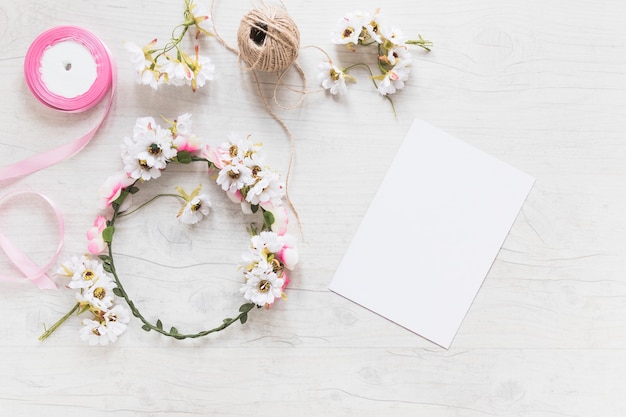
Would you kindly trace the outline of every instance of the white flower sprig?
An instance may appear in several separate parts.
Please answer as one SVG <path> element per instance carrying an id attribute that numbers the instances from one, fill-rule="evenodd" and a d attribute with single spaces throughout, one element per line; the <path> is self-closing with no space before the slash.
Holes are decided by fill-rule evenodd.
<path id="1" fill-rule="evenodd" d="M 74 313 L 92 312 L 92 319 L 85 319 L 79 335 L 90 344 L 105 345 L 116 340 L 125 329 L 130 317 L 128 310 L 114 303 L 115 296 L 124 298 L 133 316 L 141 319 L 143 329 L 179 339 L 201 337 L 224 329 L 236 322 L 246 323 L 249 313 L 255 306 L 268 308 L 280 298 L 286 298 L 284 291 L 290 281 L 287 271 L 293 270 L 298 260 L 298 252 L 295 246 L 295 239 L 287 234 L 288 212 L 281 202 L 286 193 L 286 186 L 280 175 L 265 165 L 260 152 L 262 145 L 251 141 L 250 137 L 231 136 L 228 141 L 215 148 L 204 146 L 192 131 L 191 114 L 183 114 L 172 120 L 164 119 L 168 127 L 161 127 L 152 116 L 140 118 L 135 123 L 132 136 L 124 138 L 121 155 L 124 171 L 108 178 L 98 192 L 105 215 L 99 215 L 87 233 L 90 256 L 76 257 L 62 265 L 57 274 L 72 278 L 67 287 L 77 290 L 77 305 L 39 338 L 44 340 Z M 160 197 L 171 196 L 181 199 L 185 202 L 176 215 L 185 225 L 194 225 L 208 215 L 212 205 L 208 194 L 201 193 L 202 184 L 189 193 L 177 186 L 178 194 L 158 194 L 132 210 L 132 196 L 138 192 L 140 183 L 158 178 L 170 163 L 187 164 L 192 162 L 205 162 L 217 185 L 226 193 L 231 201 L 238 203 L 245 214 L 261 213 L 264 220 L 259 230 L 254 223 L 248 229 L 251 235 L 249 249 L 242 255 L 244 283 L 238 291 L 245 301 L 236 317 L 225 319 L 215 328 L 195 333 L 182 333 L 173 325 L 168 331 L 158 319 L 153 323 L 144 317 L 132 301 L 124 288 L 116 271 L 111 247 L 117 220 L 133 213 Z"/>
<path id="2" fill-rule="evenodd" d="M 76 295 L 77 302 L 72 310 L 43 333 L 39 339 L 43 341 L 74 313 L 80 314 L 90 312 L 92 318 L 87 318 L 82 321 L 83 326 L 79 333 L 82 340 L 86 341 L 91 345 L 107 345 L 117 340 L 118 336 L 125 332 L 130 318 L 129 311 L 121 305 L 114 305 L 116 284 L 109 274 L 105 270 L 100 260 L 85 255 L 81 257 L 73 257 L 59 268 L 57 275 L 72 279 L 66 287 L 77 290 Z"/>
<path id="3" fill-rule="evenodd" d="M 349 13 L 340 19 L 331 39 L 333 43 L 346 45 L 348 49 L 355 51 L 357 46 L 375 46 L 377 54 L 377 65 L 380 73 L 376 76 L 368 65 L 364 63 L 355 64 L 345 68 L 340 68 L 330 60 L 321 63 L 318 67 L 319 71 L 318 78 L 323 88 L 335 95 L 346 94 L 348 82 L 357 80 L 347 73 L 355 67 L 363 67 L 367 69 L 374 84 L 380 94 L 390 100 L 388 96 L 403 88 L 410 74 L 411 56 L 408 45 L 416 45 L 428 51 L 433 44 L 431 41 L 425 40 L 419 35 L 417 40 L 410 40 L 404 37 L 399 29 L 389 23 L 377 9 L 373 15 L 360 12 Z"/>
<path id="4" fill-rule="evenodd" d="M 199 55 L 199 45 L 196 41 L 193 54 L 187 54 L 180 45 L 190 28 L 195 28 L 195 40 L 203 35 L 208 36 L 214 36 L 212 24 L 210 16 L 201 10 L 194 0 L 185 0 L 184 21 L 173 29 L 170 41 L 164 47 L 157 47 L 157 38 L 142 47 L 132 42 L 126 42 L 125 46 L 131 56 L 131 61 L 137 83 L 150 86 L 156 90 L 161 84 L 168 84 L 176 86 L 190 86 L 194 92 L 200 87 L 204 86 L 208 80 L 213 80 L 215 67 L 208 56 Z"/>

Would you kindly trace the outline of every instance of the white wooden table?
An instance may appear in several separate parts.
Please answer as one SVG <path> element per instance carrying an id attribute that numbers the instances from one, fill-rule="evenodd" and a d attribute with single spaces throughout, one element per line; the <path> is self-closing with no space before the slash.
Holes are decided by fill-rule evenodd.
<path id="1" fill-rule="evenodd" d="M 77 335 L 80 319 L 74 317 L 42 344 L 37 339 L 45 323 L 49 325 L 72 306 L 73 291 L 42 291 L 27 283 L 1 283 L 0 293 L 0 416 L 295 416 L 621 416 L 626 414 L 626 277 L 626 164 L 626 3 L 615 1 L 446 1 L 416 3 L 403 0 L 320 2 L 286 3 L 300 30 L 303 44 L 321 46 L 341 63 L 371 58 L 367 52 L 353 54 L 329 42 L 336 20 L 348 11 L 381 8 L 408 35 L 420 34 L 436 43 L 429 55 L 415 48 L 412 75 L 406 88 L 394 96 L 398 118 L 362 74 L 346 96 L 336 100 L 321 93 L 307 95 L 302 105 L 290 111 L 276 110 L 296 136 L 296 155 L 289 192 L 302 220 L 301 260 L 285 301 L 251 315 L 249 323 L 206 338 L 180 342 L 142 331 L 137 320 L 113 347 L 89 348 Z M 449 351 L 445 350 L 328 291 L 329 282 L 410 123 L 416 115 L 538 179 Z M 0 195 L 20 186 L 44 193 L 58 204 L 66 219 L 66 240 L 61 259 L 86 251 L 85 231 L 98 213 L 94 196 L 104 179 L 120 168 L 119 146 L 138 117 L 193 113 L 195 129 L 208 143 L 220 144 L 232 130 L 263 140 L 271 166 L 285 173 L 290 147 L 284 131 L 264 109 L 249 75 L 239 68 L 236 57 L 211 38 L 205 45 L 216 65 L 216 80 L 197 92 L 167 87 L 156 91 L 134 84 L 124 40 L 143 44 L 155 37 L 164 40 L 180 18 L 182 1 L 0 1 L 0 167 L 62 143 L 87 131 L 102 115 L 102 106 L 81 114 L 63 114 L 44 107 L 29 94 L 21 71 L 27 47 L 40 32 L 55 25 L 74 24 L 95 32 L 110 48 L 120 70 L 113 110 L 94 140 L 74 158 L 25 178 L 0 184 Z M 171 216 L 175 202 L 158 203 L 127 222 L 116 251 L 129 289 L 145 314 L 192 330 L 222 319 L 225 310 L 239 306 L 238 299 L 227 295 L 238 287 L 237 260 L 246 240 L 244 218 L 230 202 L 218 199 L 211 220 L 196 230 L 179 228 Z M 54 221 L 39 201 L 15 201 L 1 207 L 0 228 L 37 261 L 44 262 L 55 249 Z M 214 18 L 223 37 L 232 44 L 242 15 L 252 6 L 249 2 L 217 2 Z M 191 188 L 204 179 L 200 169 L 180 170 L 153 187 L 168 191 L 178 184 Z M 305 48 L 299 60 L 314 88 L 320 52 Z M 4 273 L 15 272 L 2 255 L 0 265 Z M 273 77 L 262 78 L 269 92 Z M 373 258 L 375 262 L 410 261 Z"/>

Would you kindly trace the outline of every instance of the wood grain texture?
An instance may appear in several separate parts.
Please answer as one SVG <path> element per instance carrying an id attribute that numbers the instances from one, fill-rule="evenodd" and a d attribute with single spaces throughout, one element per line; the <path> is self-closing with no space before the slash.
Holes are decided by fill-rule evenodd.
<path id="1" fill-rule="evenodd" d="M 0 285 L 0 416 L 243 416 L 491 416 L 625 416 L 624 381 L 626 374 L 626 163 L 626 31 L 624 2 L 455 0 L 418 3 L 403 0 L 320 2 L 286 2 L 300 29 L 303 45 L 320 45 L 342 64 L 372 59 L 367 52 L 352 53 L 328 41 L 336 20 L 348 11 L 381 8 L 408 35 L 420 33 L 436 43 L 429 55 L 415 49 L 412 75 L 405 89 L 394 97 L 398 118 L 361 73 L 347 96 L 337 99 L 318 93 L 309 94 L 299 108 L 278 112 L 296 136 L 296 156 L 289 192 L 302 218 L 301 260 L 286 301 L 250 315 L 250 323 L 201 340 L 178 342 L 143 332 L 136 321 L 113 348 L 88 348 L 76 335 L 80 320 L 71 320 L 43 344 L 37 341 L 44 322 L 50 324 L 71 307 L 73 295 L 70 291 L 40 291 L 25 283 Z M 328 291 L 328 284 L 414 116 L 419 117 L 530 174 L 538 179 L 449 351 L 445 350 Z M 119 68 L 118 91 L 111 114 L 92 143 L 72 159 L 16 182 L 0 183 L 0 194 L 22 185 L 43 192 L 58 203 L 66 219 L 67 237 L 63 257 L 85 251 L 84 233 L 98 213 L 94 195 L 104 179 L 119 168 L 119 145 L 138 117 L 193 113 L 195 129 L 208 143 L 219 144 L 229 132 L 251 133 L 264 142 L 270 165 L 285 173 L 290 146 L 284 132 L 264 109 L 249 75 L 240 69 L 236 57 L 211 39 L 204 43 L 217 67 L 216 80 L 196 93 L 168 87 L 155 92 L 134 83 L 123 41 L 145 43 L 155 37 L 165 39 L 178 19 L 183 1 L 0 1 L 0 166 L 62 143 L 87 131 L 101 117 L 103 106 L 82 114 L 64 114 L 45 108 L 30 95 L 23 80 L 22 65 L 27 48 L 39 33 L 54 25 L 75 24 L 92 30 L 109 46 Z M 192 331 L 213 324 L 238 307 L 235 263 L 245 240 L 244 217 L 228 201 L 217 198 L 211 220 L 196 230 L 180 230 L 171 219 L 171 202 L 162 202 L 124 222 L 117 254 L 129 291 L 147 315 Z M 55 227 L 41 203 L 18 199 L 1 207 L 0 228 L 40 263 L 54 251 Z M 249 2 L 218 2 L 214 13 L 218 28 L 227 41 L 233 43 L 240 18 L 251 6 Z M 201 180 L 199 172 L 178 172 L 151 187 L 195 186 Z M 304 48 L 299 59 L 313 89 L 320 52 Z M 398 204 L 411 203 L 410 177 Z M 274 77 L 262 77 L 264 91 L 272 92 Z M 0 255 L 0 268 L 8 273 L 13 267 Z M 393 286 L 392 277 L 381 277 L 381 286 Z M 411 262 L 371 258 L 368 262 Z"/>

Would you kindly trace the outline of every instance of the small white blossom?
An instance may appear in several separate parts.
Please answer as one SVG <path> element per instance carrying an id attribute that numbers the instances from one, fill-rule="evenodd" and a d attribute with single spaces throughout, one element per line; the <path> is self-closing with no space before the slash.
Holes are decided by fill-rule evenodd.
<path id="1" fill-rule="evenodd" d="M 130 314 L 128 310 L 124 307 L 120 305 L 116 305 L 106 312 L 103 316 L 104 322 L 107 329 L 107 333 L 112 342 L 116 340 L 118 336 L 125 332 L 128 324 L 130 320 Z"/>
<path id="2" fill-rule="evenodd" d="M 187 64 L 183 61 L 171 58 L 168 57 L 161 65 L 160 68 L 161 71 L 166 77 L 165 81 L 170 84 L 176 86 L 180 86 L 190 84 L 193 77 L 193 73 Z"/>
<path id="3" fill-rule="evenodd" d="M 245 284 L 240 288 L 240 292 L 246 300 L 253 302 L 259 306 L 272 304 L 276 299 L 282 297 L 282 289 L 285 284 L 285 280 L 279 277 L 273 270 L 273 266 L 266 261 L 260 260 L 251 270 L 244 273 L 246 280 Z"/>
<path id="4" fill-rule="evenodd" d="M 250 203 L 254 205 L 270 202 L 279 205 L 286 191 L 286 187 L 284 182 L 280 180 L 280 176 L 275 172 L 267 170 L 260 170 L 257 175 L 256 181 L 252 187 L 249 190 L 246 196 L 246 200 Z"/>
<path id="5" fill-rule="evenodd" d="M 210 58 L 205 56 L 199 55 L 194 63 L 196 67 L 193 72 L 193 77 L 195 81 L 195 85 L 198 87 L 201 87 L 205 85 L 207 81 L 214 79 L 215 65 L 211 62 Z"/>
<path id="6" fill-rule="evenodd" d="M 334 95 L 342 95 L 346 93 L 347 89 L 346 81 L 352 80 L 352 77 L 347 74 L 341 69 L 330 62 L 323 62 L 318 65 L 319 74 L 318 72 L 318 78 L 323 88 L 329 90 L 330 93 Z"/>
<path id="7" fill-rule="evenodd" d="M 350 13 L 339 20 L 335 31 L 332 35 L 331 42 L 338 44 L 355 45 L 362 39 L 362 35 L 364 24 L 369 21 L 369 15 L 365 13 L 357 12 L 353 13 Z"/>
<path id="8" fill-rule="evenodd" d="M 209 210 L 212 205 L 209 199 L 209 196 L 205 194 L 202 194 L 195 197 L 186 203 L 179 213 L 178 216 L 183 224 L 194 224 L 200 221 L 203 217 L 208 215 L 210 210 Z"/>
<path id="9" fill-rule="evenodd" d="M 240 190 L 244 187 L 251 184 L 253 180 L 252 175 L 252 171 L 249 167 L 245 165 L 241 159 L 233 159 L 230 164 L 225 165 L 219 172 L 216 181 L 224 191 L 233 192 Z"/>
<path id="10" fill-rule="evenodd" d="M 408 79 L 410 72 L 410 67 L 406 66 L 400 66 L 396 65 L 395 67 L 387 72 L 382 80 L 378 86 L 378 92 L 382 95 L 393 94 L 398 90 L 404 88 L 404 82 Z"/>
<path id="11" fill-rule="evenodd" d="M 112 306 L 114 297 L 113 290 L 116 286 L 114 282 L 106 275 L 98 276 L 97 281 L 92 286 L 85 288 L 80 292 L 76 294 L 76 300 L 82 304 L 88 304 L 98 309 L 105 310 Z"/>
<path id="12" fill-rule="evenodd" d="M 82 322 L 83 326 L 79 332 L 81 340 L 88 342 L 92 346 L 98 345 L 105 346 L 109 344 L 110 338 L 107 327 L 104 324 L 97 321 L 88 319 L 84 319 Z"/>

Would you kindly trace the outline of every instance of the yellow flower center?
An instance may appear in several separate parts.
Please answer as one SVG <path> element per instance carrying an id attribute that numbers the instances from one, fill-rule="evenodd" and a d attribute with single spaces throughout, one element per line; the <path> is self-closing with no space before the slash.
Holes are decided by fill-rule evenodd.
<path id="1" fill-rule="evenodd" d="M 153 144 L 150 145 L 147 150 L 152 155 L 158 156 L 159 155 L 162 153 L 162 149 L 159 146 L 159 145 L 153 143 Z"/>
<path id="2" fill-rule="evenodd" d="M 99 333 L 98 328 L 94 328 L 93 330 L 92 328 L 92 333 L 96 335 L 97 336 L 101 336 L 100 331 Z"/>
<path id="3" fill-rule="evenodd" d="M 354 28 L 351 27 L 347 27 L 343 32 L 342 34 L 343 38 L 347 38 L 351 36 L 354 32 Z"/>
<path id="4" fill-rule="evenodd" d="M 377 22 L 371 20 L 370 25 L 372 28 L 372 30 L 374 33 L 378 33 L 379 29 Z"/>
<path id="5" fill-rule="evenodd" d="M 237 145 L 231 145 L 229 148 L 229 154 L 232 158 L 236 157 L 238 153 L 238 149 Z"/>
<path id="6" fill-rule="evenodd" d="M 258 285 L 258 288 L 259 292 L 263 293 L 267 293 L 270 289 L 271 288 L 271 284 L 270 281 L 266 280 L 261 280 Z"/>
<path id="7" fill-rule="evenodd" d="M 256 165 L 251 168 L 252 174 L 252 176 L 256 178 L 258 176 L 258 172 L 260 172 L 262 170 L 260 166 Z"/>
<path id="8" fill-rule="evenodd" d="M 83 279 L 86 281 L 90 281 L 94 278 L 96 274 L 92 271 L 90 270 L 85 270 L 82 275 Z"/>
<path id="9" fill-rule="evenodd" d="M 94 289 L 93 293 L 94 297 L 100 300 L 102 300 L 106 295 L 106 290 L 102 287 L 98 287 Z"/>
<path id="10" fill-rule="evenodd" d="M 337 81 L 340 79 L 340 73 L 338 72 L 333 68 L 331 68 L 330 72 L 330 76 L 332 80 Z"/>
<path id="11" fill-rule="evenodd" d="M 139 166 L 145 169 L 149 169 L 150 167 L 147 162 L 146 160 L 139 160 L 138 162 Z"/>
<path id="12" fill-rule="evenodd" d="M 233 179 L 236 179 L 240 177 L 240 173 L 236 172 L 232 170 L 229 170 L 228 172 L 228 176 Z"/>
<path id="13" fill-rule="evenodd" d="M 197 202 L 199 203 L 193 204 L 191 205 L 191 209 L 192 211 L 196 211 L 200 210 L 201 206 L 202 208 L 202 204 L 201 202 Z"/>

